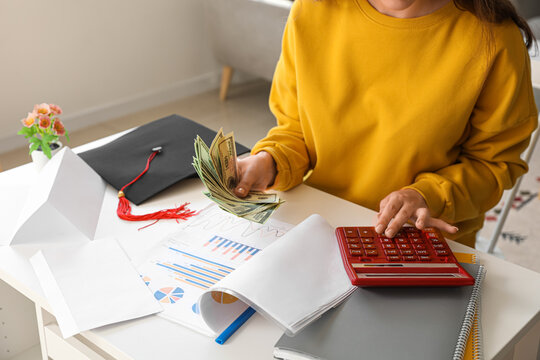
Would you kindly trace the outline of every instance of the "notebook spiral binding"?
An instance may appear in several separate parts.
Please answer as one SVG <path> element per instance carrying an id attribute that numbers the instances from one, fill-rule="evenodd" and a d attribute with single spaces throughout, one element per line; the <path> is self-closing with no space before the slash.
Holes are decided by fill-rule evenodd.
<path id="1" fill-rule="evenodd" d="M 475 324 L 475 316 L 476 312 L 479 308 L 480 301 L 479 300 L 481 283 L 482 283 L 485 273 L 485 268 L 481 265 L 479 268 L 478 272 L 469 303 L 468 303 L 465 315 L 452 359 L 455 360 L 462 360 L 465 355 L 466 347 L 467 342 L 472 328 Z M 478 352 L 481 356 L 482 347 L 478 341 Z M 474 333 L 479 337 L 479 332 Z"/>
<path id="2" fill-rule="evenodd" d="M 480 322 L 481 319 L 480 314 L 481 314 L 480 301 L 478 304 L 478 309 L 477 309 L 473 326 L 474 332 L 473 330 L 472 349 L 472 355 L 473 359 L 478 360 L 483 359 L 483 349 L 481 329 Z"/>

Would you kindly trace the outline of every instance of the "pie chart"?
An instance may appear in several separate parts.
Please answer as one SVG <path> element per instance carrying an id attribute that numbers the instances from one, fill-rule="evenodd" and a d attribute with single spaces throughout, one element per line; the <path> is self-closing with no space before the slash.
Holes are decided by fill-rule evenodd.
<path id="1" fill-rule="evenodd" d="M 158 290 L 154 293 L 154 297 L 160 302 L 163 303 L 174 304 L 184 296 L 184 291 L 182 288 L 176 287 L 166 287 Z"/>

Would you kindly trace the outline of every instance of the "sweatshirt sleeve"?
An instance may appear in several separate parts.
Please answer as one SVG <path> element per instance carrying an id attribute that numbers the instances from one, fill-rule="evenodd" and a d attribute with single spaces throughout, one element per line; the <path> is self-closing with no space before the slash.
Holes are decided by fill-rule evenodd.
<path id="1" fill-rule="evenodd" d="M 299 117 L 297 97 L 295 61 L 295 33 L 294 29 L 296 18 L 295 13 L 296 3 L 292 9 L 285 28 L 282 45 L 282 52 L 276 68 L 272 84 L 269 101 L 270 109 L 277 121 L 277 125 L 270 130 L 266 137 L 257 142 L 252 151 L 252 155 L 264 150 L 271 154 L 277 164 L 277 176 L 271 188 L 278 190 L 287 190 L 301 183 L 309 167 L 309 158 Z"/>
<path id="2" fill-rule="evenodd" d="M 500 36 L 496 43 L 497 48 L 482 90 L 470 118 L 464 142 L 460 146 L 460 155 L 455 163 L 434 172 L 421 173 L 416 176 L 415 181 L 409 188 L 415 189 L 423 195 L 433 216 L 441 218 L 452 223 L 464 221 L 477 217 L 497 204 L 504 190 L 512 187 L 518 178 L 528 170 L 527 165 L 520 157 L 529 144 L 531 134 L 537 126 L 538 115 L 532 91 L 530 64 L 530 60 L 519 31 L 514 27 L 504 26 L 502 30 L 498 29 L 496 36 Z"/>

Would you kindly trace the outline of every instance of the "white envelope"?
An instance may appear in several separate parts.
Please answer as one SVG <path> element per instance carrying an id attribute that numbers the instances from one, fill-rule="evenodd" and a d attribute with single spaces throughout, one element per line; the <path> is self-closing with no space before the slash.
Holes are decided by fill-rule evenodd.
<path id="1" fill-rule="evenodd" d="M 57 242 L 72 241 L 86 241 L 94 239 L 107 183 L 88 165 L 69 148 L 65 147 L 51 159 L 33 181 L 26 197 L 26 201 L 20 214 L 11 237 L 3 238 L 8 241 L 0 244 L 5 245 L 20 243 L 53 241 Z"/>
<path id="2" fill-rule="evenodd" d="M 141 317 L 162 311 L 162 307 L 152 294 L 116 240 L 112 238 L 106 238 L 82 243 L 58 244 L 40 251 L 30 259 L 32 265 L 47 299 L 52 307 L 64 339 L 83 331 L 110 324 Z"/>

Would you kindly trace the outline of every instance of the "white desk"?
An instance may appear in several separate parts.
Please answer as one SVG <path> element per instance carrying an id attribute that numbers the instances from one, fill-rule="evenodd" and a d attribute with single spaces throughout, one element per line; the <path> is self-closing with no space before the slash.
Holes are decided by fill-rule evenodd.
<path id="1" fill-rule="evenodd" d="M 66 341 L 61 338 L 53 319 L 42 311 L 52 312 L 27 259 L 46 244 L 29 244 L 10 247 L 0 247 L 0 278 L 35 303 L 42 342 L 41 349 L 54 359 L 145 359 L 271 359 L 273 345 L 281 335 L 281 331 L 274 325 L 257 314 L 253 317 L 222 346 L 218 345 L 211 339 L 156 316 L 126 322 L 88 331 Z M 540 337 L 540 274 L 480 252 L 476 252 L 487 269 L 487 274 L 482 291 L 482 320 L 485 359 L 513 359 L 520 360 L 535 359 Z M 274 215 L 277 219 L 294 224 L 298 223 L 312 213 L 319 213 L 334 226 L 372 223 L 375 215 L 372 211 L 304 185 L 280 195 L 287 201 Z M 161 234 L 173 231 L 177 225 L 174 221 L 163 221 L 145 230 L 144 234 L 137 232 L 138 224 L 119 221 L 115 215 L 116 199 L 106 202 L 102 210 L 110 213 L 110 223 L 102 225 L 98 232 L 115 235 L 124 246 L 128 255 L 133 256 L 143 253 L 161 238 Z M 150 207 L 162 208 L 178 202 L 190 201 L 192 209 L 198 209 L 204 200 L 201 181 L 195 179 L 184 181 L 156 197 L 135 211 L 142 211 Z M 29 164 L 0 174 L 0 188 L 15 183 L 28 183 L 34 170 Z M 449 241 L 453 251 L 473 251 L 462 245 Z"/>

